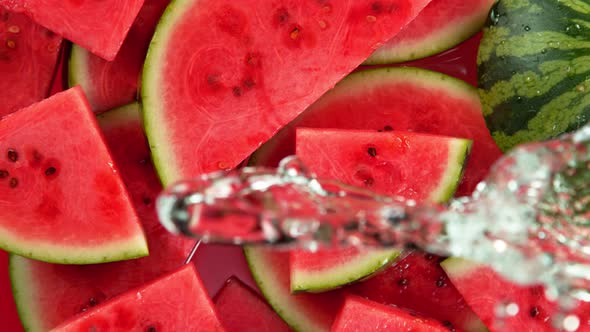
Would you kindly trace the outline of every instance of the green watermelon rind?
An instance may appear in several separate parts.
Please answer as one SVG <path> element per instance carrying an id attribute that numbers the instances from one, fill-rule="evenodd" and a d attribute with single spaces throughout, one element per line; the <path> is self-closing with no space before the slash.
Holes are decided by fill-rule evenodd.
<path id="1" fill-rule="evenodd" d="M 137 121 L 137 114 L 140 114 L 141 108 L 138 102 L 133 102 L 116 108 L 107 112 L 97 115 L 97 119 L 101 128 L 109 128 L 111 124 L 115 125 L 119 125 L 125 121 Z"/>
<path id="2" fill-rule="evenodd" d="M 71 265 L 98 264 L 140 258 L 149 255 L 147 244 L 143 232 L 122 241 L 111 241 L 107 244 L 100 244 L 93 248 L 86 248 L 81 245 L 76 246 L 60 245 L 46 243 L 42 243 L 35 239 L 27 241 L 16 239 L 4 230 L 0 229 L 0 248 L 10 253 L 32 259 L 51 263 Z"/>
<path id="3" fill-rule="evenodd" d="M 434 190 L 430 197 L 430 201 L 440 203 L 444 203 L 450 200 L 454 195 L 461 182 L 463 174 L 467 164 L 469 155 L 472 147 L 472 141 L 465 139 L 454 139 L 449 142 L 449 157 L 446 171 L 441 178 L 441 182 L 435 191 Z"/>
<path id="4" fill-rule="evenodd" d="M 320 292 L 337 288 L 360 280 L 381 270 L 393 262 L 399 255 L 401 251 L 395 250 L 371 250 L 356 257 L 353 260 L 329 269 L 324 269 L 320 271 L 291 271 L 291 293 L 308 292 Z"/>
<path id="5" fill-rule="evenodd" d="M 90 54 L 87 50 L 75 44 L 72 44 L 70 50 L 68 62 L 68 66 L 67 81 L 69 87 L 80 85 L 84 91 L 86 95 L 88 100 L 93 100 L 92 96 L 88 93 L 93 92 L 85 87 L 90 87 L 88 68 L 88 61 Z"/>
<path id="6" fill-rule="evenodd" d="M 26 272 L 26 267 L 27 259 L 16 255 L 9 255 L 9 274 L 13 296 L 21 323 L 25 331 L 30 332 L 39 332 L 46 331 L 47 327 L 41 325 L 41 321 L 29 318 L 31 317 L 39 317 L 38 313 L 39 311 L 35 301 L 29 302 L 23 301 L 23 299 L 34 299 L 35 288 L 31 286 L 35 285 L 28 277 L 32 275 Z M 26 295 L 22 294 L 26 292 Z"/>
<path id="7" fill-rule="evenodd" d="M 386 44 L 374 52 L 363 64 L 366 65 L 378 65 L 391 64 L 422 59 L 448 50 L 458 45 L 478 33 L 483 26 L 486 20 L 488 11 L 480 11 L 471 16 L 464 17 L 464 19 L 451 25 L 447 25 L 446 28 L 441 29 L 439 28 L 429 34 L 428 38 L 421 39 L 414 42 L 397 43 L 390 47 Z M 412 27 L 412 21 L 400 33 Z"/>
<path id="8" fill-rule="evenodd" d="M 281 289 L 280 285 L 273 284 L 274 280 L 274 273 L 271 272 L 273 266 L 266 264 L 260 256 L 264 252 L 264 248 L 249 246 L 245 246 L 243 250 L 250 270 L 255 281 L 258 287 L 266 299 L 273 309 L 293 330 L 298 332 L 315 331 L 323 331 L 322 327 L 314 324 L 313 320 L 308 317 L 304 312 L 300 312 L 296 310 L 285 311 L 291 306 L 287 303 L 290 297 L 277 296 L 277 289 Z M 287 299 L 286 302 L 281 300 Z"/>
<path id="9" fill-rule="evenodd" d="M 157 121 L 158 116 L 150 116 L 152 111 L 162 109 L 161 102 L 158 92 L 158 77 L 153 77 L 157 72 L 167 49 L 168 36 L 172 33 L 176 23 L 183 15 L 193 0 L 172 0 L 162 15 L 156 28 L 148 49 L 141 78 L 140 90 L 140 102 L 142 106 L 142 114 L 145 132 L 149 142 L 157 142 L 163 140 L 158 138 L 166 135 L 166 128 Z M 150 145 L 152 156 L 152 161 L 163 187 L 169 185 L 174 175 L 170 173 L 178 168 L 170 164 L 176 159 L 166 155 L 172 153 L 153 144 Z M 142 105 L 150 105 L 146 108 Z"/>

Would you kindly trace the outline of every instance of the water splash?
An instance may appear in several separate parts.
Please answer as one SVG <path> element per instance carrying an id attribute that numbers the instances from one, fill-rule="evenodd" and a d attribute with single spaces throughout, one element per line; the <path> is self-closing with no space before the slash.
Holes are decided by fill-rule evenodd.
<path id="1" fill-rule="evenodd" d="M 303 247 L 314 250 L 323 245 L 335 246 L 350 245 L 400 247 L 417 247 L 436 254 L 461 257 L 488 264 L 506 278 L 521 284 L 545 284 L 548 294 L 555 294 L 564 312 L 571 310 L 572 299 L 590 302 L 590 147 L 590 124 L 577 132 L 551 141 L 520 146 L 504 157 L 494 166 L 485 181 L 480 183 L 473 196 L 454 200 L 448 205 L 417 205 L 413 201 L 400 198 L 379 196 L 363 189 L 348 186 L 338 182 L 317 179 L 294 157 L 285 158 L 278 169 L 246 168 L 230 173 L 214 173 L 174 185 L 160 196 L 157 203 L 159 216 L 164 226 L 171 231 L 209 241 L 235 244 L 256 243 Z"/>

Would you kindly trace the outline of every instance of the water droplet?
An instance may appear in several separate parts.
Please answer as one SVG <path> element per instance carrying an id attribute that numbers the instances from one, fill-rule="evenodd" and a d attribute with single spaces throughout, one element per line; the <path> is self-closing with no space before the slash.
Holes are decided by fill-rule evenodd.
<path id="1" fill-rule="evenodd" d="M 524 26 L 524 30 L 526 31 L 530 31 L 531 30 L 530 26 L 526 25 L 528 26 Z"/>
<path id="2" fill-rule="evenodd" d="M 571 332 L 577 331 L 580 326 L 580 319 L 575 315 L 569 315 L 563 319 L 563 327 L 566 331 Z"/>

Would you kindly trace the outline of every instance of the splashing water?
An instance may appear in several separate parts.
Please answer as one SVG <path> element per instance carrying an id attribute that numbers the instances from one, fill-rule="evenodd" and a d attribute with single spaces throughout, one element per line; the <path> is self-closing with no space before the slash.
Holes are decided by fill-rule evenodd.
<path id="1" fill-rule="evenodd" d="M 321 246 L 335 246 L 354 245 L 411 248 L 417 247 L 439 255 L 460 257 L 487 264 L 508 279 L 521 284 L 544 284 L 547 291 L 558 299 L 563 312 L 571 311 L 573 300 L 590 301 L 590 168 L 590 124 L 577 132 L 551 141 L 520 146 L 497 162 L 484 182 L 480 183 L 473 196 L 454 200 L 448 205 L 416 205 L 414 201 L 391 197 L 378 196 L 366 190 L 316 178 L 294 157 L 285 158 L 278 169 L 246 168 L 230 173 L 214 173 L 174 185 L 159 197 L 157 207 L 162 224 L 171 232 L 199 238 L 204 241 L 239 244 L 250 243 L 264 243 L 287 247 L 298 246 L 314 250 Z M 569 316 L 558 324 L 567 327 Z"/>

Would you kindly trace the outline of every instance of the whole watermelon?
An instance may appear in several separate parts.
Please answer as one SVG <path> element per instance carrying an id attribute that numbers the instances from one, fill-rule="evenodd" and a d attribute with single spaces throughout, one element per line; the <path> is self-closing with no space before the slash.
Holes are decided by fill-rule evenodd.
<path id="1" fill-rule="evenodd" d="M 581 127 L 590 120 L 590 2 L 586 0 L 500 0 L 492 9 L 479 51 L 478 60 L 479 87 L 487 124 L 500 148 L 505 151 L 520 143 L 547 139 Z"/>

